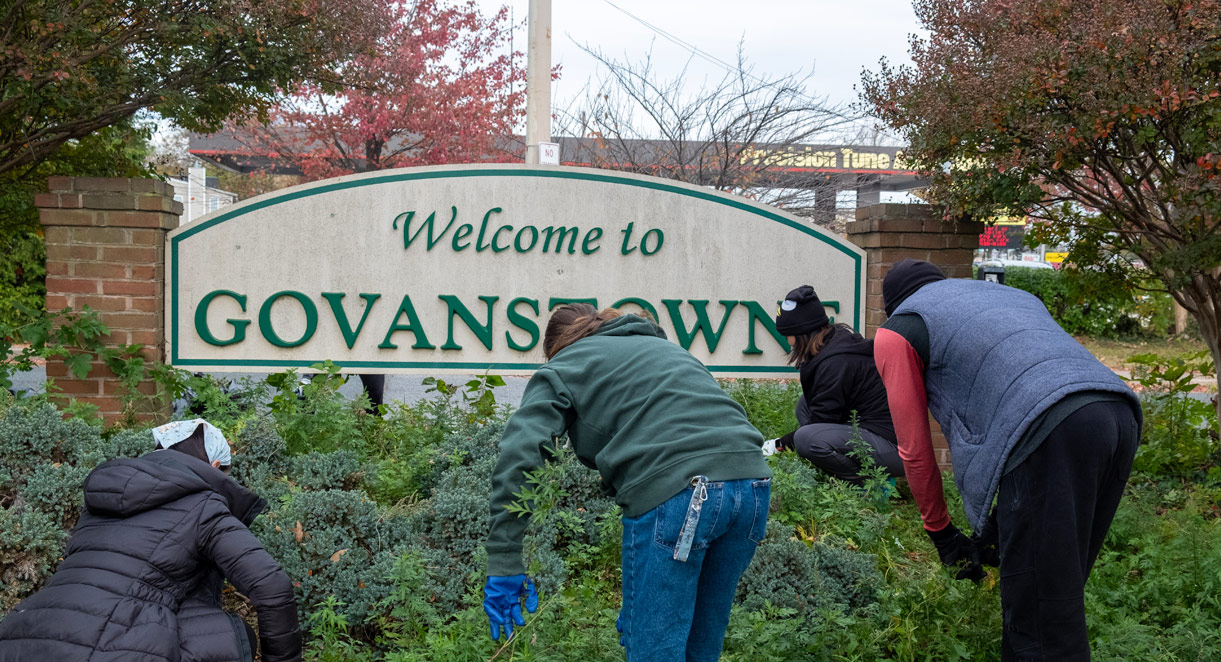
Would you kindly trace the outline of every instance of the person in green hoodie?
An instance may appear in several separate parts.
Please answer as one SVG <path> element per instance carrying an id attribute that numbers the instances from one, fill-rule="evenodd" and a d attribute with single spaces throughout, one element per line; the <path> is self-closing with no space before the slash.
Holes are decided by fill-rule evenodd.
<path id="1" fill-rule="evenodd" d="M 528 612 L 537 608 L 537 592 L 524 571 L 522 540 L 527 521 L 506 509 L 525 485 L 525 474 L 541 466 L 564 433 L 579 462 L 599 472 L 605 489 L 623 509 L 622 607 L 616 624 L 628 661 L 718 660 L 737 583 L 766 533 L 771 473 L 761 452 L 762 436 L 748 421 L 743 408 L 724 392 L 701 362 L 667 339 L 663 330 L 646 318 L 580 303 L 561 307 L 550 318 L 544 337 L 545 364 L 530 378 L 519 409 L 511 416 L 503 436 L 492 485 L 490 530 L 487 542 L 488 572 L 484 604 L 494 640 L 523 624 L 522 600 Z"/>

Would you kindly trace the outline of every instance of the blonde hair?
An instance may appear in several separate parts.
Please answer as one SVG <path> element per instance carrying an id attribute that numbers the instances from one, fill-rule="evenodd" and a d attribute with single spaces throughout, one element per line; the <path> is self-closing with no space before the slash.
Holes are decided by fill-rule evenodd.
<path id="1" fill-rule="evenodd" d="M 594 334 L 605 322 L 621 316 L 621 312 L 610 307 L 599 312 L 589 303 L 575 303 L 562 306 L 553 313 L 547 325 L 544 337 L 543 346 L 546 359 L 550 360 L 560 351 L 578 340 Z"/>

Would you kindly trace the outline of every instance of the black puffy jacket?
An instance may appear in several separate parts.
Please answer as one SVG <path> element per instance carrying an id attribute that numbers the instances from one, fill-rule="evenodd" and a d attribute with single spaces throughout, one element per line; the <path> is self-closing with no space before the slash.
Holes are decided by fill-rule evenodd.
<path id="1" fill-rule="evenodd" d="M 262 500 L 204 461 L 172 450 L 159 450 L 139 458 L 111 460 L 98 466 L 85 481 L 85 509 L 69 541 L 66 556 L 45 587 L 21 603 L 0 624 L 0 662 L 44 660 L 55 662 L 175 662 L 249 659 L 244 625 L 219 609 L 219 578 L 222 574 L 257 607 L 263 662 L 301 660 L 301 640 L 292 588 L 288 576 L 246 527 L 266 504 Z"/>

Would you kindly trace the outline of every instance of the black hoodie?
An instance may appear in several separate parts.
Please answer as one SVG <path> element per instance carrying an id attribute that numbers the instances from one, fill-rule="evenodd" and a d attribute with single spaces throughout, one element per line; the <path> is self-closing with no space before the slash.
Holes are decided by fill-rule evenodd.
<path id="1" fill-rule="evenodd" d="M 300 661 L 301 645 L 291 580 L 246 527 L 265 505 L 262 500 L 207 463 L 183 453 L 161 450 L 136 459 L 121 458 L 100 464 L 85 481 L 85 509 L 70 539 L 64 559 L 44 588 L 21 603 L 0 622 L 0 662 L 39 660 L 69 662 L 107 659 L 141 662 L 165 662 L 181 660 L 184 642 L 180 640 L 180 608 L 219 572 L 257 607 L 264 662 Z"/>
<path id="2" fill-rule="evenodd" d="M 847 329 L 834 327 L 826 343 L 818 353 L 800 366 L 800 380 L 811 418 L 810 423 L 849 424 L 852 410 L 857 412 L 859 426 L 892 442 L 897 441 L 889 410 L 886 392 L 874 363 L 872 342 Z"/>

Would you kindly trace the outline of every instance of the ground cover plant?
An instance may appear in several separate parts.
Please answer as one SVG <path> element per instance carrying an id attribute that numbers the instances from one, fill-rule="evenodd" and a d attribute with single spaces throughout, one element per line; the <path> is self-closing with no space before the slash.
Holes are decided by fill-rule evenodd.
<path id="1" fill-rule="evenodd" d="M 480 603 L 490 477 L 508 408 L 494 400 L 498 379 L 488 375 L 461 385 L 434 379 L 431 399 L 385 407 L 379 417 L 366 412 L 368 402 L 341 397 L 338 367 L 323 365 L 323 375 L 305 384 L 291 372 L 265 382 L 223 383 L 202 376 L 192 380 L 192 413 L 216 422 L 235 443 L 234 477 L 266 496 L 271 508 L 251 527 L 293 579 L 307 642 L 307 660 L 333 662 L 432 660 L 605 660 L 622 655 L 613 626 L 619 604 L 619 520 L 617 507 L 601 494 L 596 473 L 584 469 L 564 450 L 530 479 L 517 510 L 532 521 L 526 541 L 527 564 L 543 594 L 539 609 L 508 643 L 491 641 Z M 978 585 L 953 579 L 922 532 L 915 505 L 877 483 L 864 490 L 833 481 L 790 452 L 771 459 L 775 475 L 770 531 L 741 583 L 726 640 L 724 660 L 998 660 L 1001 629 L 998 578 L 995 569 Z M 1207 417 L 1188 434 L 1175 409 L 1150 406 L 1142 457 L 1086 592 L 1096 660 L 1221 660 L 1221 485 L 1213 426 Z M 38 587 L 57 562 L 80 501 L 80 484 L 90 468 L 107 457 L 138 454 L 153 445 L 147 430 L 104 430 L 69 417 L 39 399 L 6 399 L 0 405 L 0 607 L 6 610 Z M 796 426 L 792 408 L 800 387 L 791 382 L 737 380 L 723 384 L 767 437 L 782 434 Z M 1172 391 L 1176 367 L 1151 361 L 1147 399 Z M 1191 467 L 1162 459 L 1206 443 L 1211 452 L 1189 454 Z M 950 508 L 961 523 L 961 504 L 947 479 Z"/>

